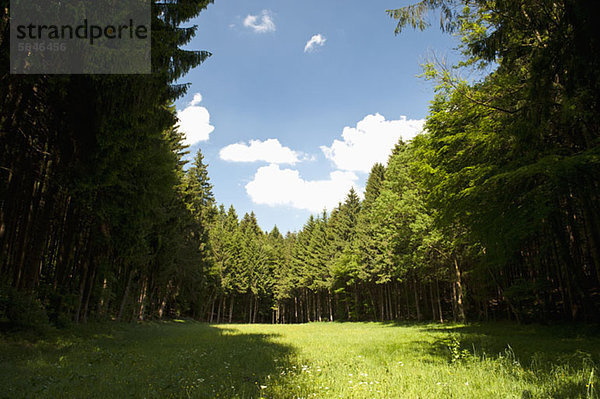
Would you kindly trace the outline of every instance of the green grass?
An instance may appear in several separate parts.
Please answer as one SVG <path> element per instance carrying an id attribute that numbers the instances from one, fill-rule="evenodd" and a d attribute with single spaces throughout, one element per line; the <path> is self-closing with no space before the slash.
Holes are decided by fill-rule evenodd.
<path id="1" fill-rule="evenodd" d="M 178 323 L 148 323 L 140 325 L 91 325 L 57 333 L 43 340 L 30 341 L 14 336 L 0 337 L 0 397 L 153 398 L 173 397 L 276 398 L 324 397 L 345 398 L 598 398 L 600 362 L 600 334 L 575 327 L 521 326 L 501 323 L 464 325 L 357 323 L 316 323 L 300 325 L 210 325 L 191 322 Z"/>

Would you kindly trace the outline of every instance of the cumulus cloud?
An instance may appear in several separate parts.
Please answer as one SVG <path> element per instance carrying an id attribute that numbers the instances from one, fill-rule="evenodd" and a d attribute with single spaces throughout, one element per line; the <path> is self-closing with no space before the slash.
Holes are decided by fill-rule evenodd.
<path id="1" fill-rule="evenodd" d="M 229 145 L 221 149 L 219 155 L 222 160 L 234 162 L 253 162 L 262 161 L 274 164 L 294 164 L 300 161 L 299 157 L 300 153 L 294 151 L 287 147 L 282 146 L 277 139 L 268 139 L 264 141 L 258 140 L 250 140 L 250 144 L 242 143 L 237 143 Z"/>
<path id="2" fill-rule="evenodd" d="M 273 206 L 282 205 L 287 205 L 295 208 L 308 210 L 315 213 L 324 209 L 331 210 L 337 206 L 339 202 L 343 202 L 351 187 L 358 192 L 362 192 L 356 185 L 358 178 L 353 172 L 336 171 L 332 172 L 327 180 L 304 180 L 296 169 L 280 169 L 279 165 L 272 164 L 258 169 L 252 181 L 245 186 L 247 193 L 254 203 Z"/>
<path id="3" fill-rule="evenodd" d="M 201 141 L 208 141 L 210 134 L 214 131 L 214 126 L 210 125 L 210 115 L 207 109 L 199 105 L 202 100 L 202 97 L 200 93 L 196 93 L 191 101 L 186 108 L 177 112 L 177 117 L 179 120 L 179 129 L 185 136 L 183 142 L 187 145 L 194 145 Z"/>
<path id="4" fill-rule="evenodd" d="M 275 31 L 276 27 L 272 17 L 271 12 L 267 10 L 263 10 L 260 15 L 247 15 L 243 22 L 243 26 L 253 29 L 254 32 L 259 33 L 263 33 Z"/>
<path id="5" fill-rule="evenodd" d="M 331 146 L 321 146 L 324 155 L 334 163 L 338 169 L 349 171 L 363 172 L 368 173 L 375 162 L 386 164 L 392 150 L 400 138 L 404 141 L 408 141 L 422 131 L 424 120 L 410 120 L 403 116 L 400 120 L 387 120 L 378 113 L 374 115 L 368 115 L 362 120 L 357 123 L 356 127 L 344 127 L 342 134 L 342 140 L 334 140 Z"/>
<path id="6" fill-rule="evenodd" d="M 202 95 L 199 93 L 195 93 L 192 100 L 189 104 L 191 106 L 196 106 L 202 102 Z"/>
<path id="7" fill-rule="evenodd" d="M 322 35 L 321 34 L 317 34 L 312 36 L 310 40 L 306 43 L 304 50 L 305 54 L 307 52 L 312 52 L 315 48 L 316 46 L 320 47 L 324 46 L 327 39 Z"/>

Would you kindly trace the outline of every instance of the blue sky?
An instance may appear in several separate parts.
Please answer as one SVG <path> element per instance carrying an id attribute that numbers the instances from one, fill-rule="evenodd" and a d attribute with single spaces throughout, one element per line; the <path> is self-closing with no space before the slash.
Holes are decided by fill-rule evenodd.
<path id="1" fill-rule="evenodd" d="M 186 134 L 192 155 L 200 147 L 207 163 L 217 202 L 227 205 L 233 204 L 240 217 L 246 212 L 254 211 L 262 228 L 269 231 L 276 224 L 281 231 L 299 230 L 311 213 L 317 213 L 325 207 L 329 210 L 344 198 L 351 186 L 363 190 L 368 171 L 375 161 L 384 161 L 399 137 L 409 139 L 419 132 L 433 96 L 433 84 L 417 77 L 421 70 L 420 66 L 433 52 L 438 57 L 456 58 L 457 39 L 440 32 L 433 17 L 432 28 L 422 32 L 407 30 L 398 36 L 394 35 L 395 22 L 386 15 L 385 10 L 406 5 L 406 1 L 356 1 L 352 0 L 298 1 L 279 0 L 267 1 L 217 0 L 189 24 L 198 26 L 197 34 L 187 48 L 211 51 L 213 56 L 185 76 L 181 81 L 191 83 L 188 93 L 176 102 L 182 129 Z"/>

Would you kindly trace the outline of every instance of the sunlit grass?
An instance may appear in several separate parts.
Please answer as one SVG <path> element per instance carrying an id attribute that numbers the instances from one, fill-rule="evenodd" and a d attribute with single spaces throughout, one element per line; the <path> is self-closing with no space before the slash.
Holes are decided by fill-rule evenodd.
<path id="1" fill-rule="evenodd" d="M 300 325 L 209 325 L 189 322 L 135 325 L 107 325 L 86 327 L 33 343 L 10 337 L 0 340 L 0 397 L 147 397 L 304 398 L 311 397 L 354 398 L 598 398 L 598 376 L 600 360 L 600 337 L 591 333 L 585 334 L 573 327 L 557 328 L 503 324 L 466 325 L 402 325 L 375 323 L 316 323 Z"/>
<path id="2" fill-rule="evenodd" d="M 400 326 L 371 323 L 357 324 L 315 324 L 295 326 L 237 326 L 238 331 L 245 333 L 265 332 L 282 334 L 271 336 L 270 341 L 295 347 L 294 363 L 280 369 L 278 378 L 264 389 L 263 397 L 326 397 L 437 398 L 441 397 L 490 398 L 557 397 L 562 398 L 597 397 L 597 392 L 589 389 L 596 381 L 600 341 L 597 337 L 585 339 L 558 329 L 545 329 L 538 327 L 520 327 L 512 325 L 462 326 L 440 326 L 436 325 Z"/>

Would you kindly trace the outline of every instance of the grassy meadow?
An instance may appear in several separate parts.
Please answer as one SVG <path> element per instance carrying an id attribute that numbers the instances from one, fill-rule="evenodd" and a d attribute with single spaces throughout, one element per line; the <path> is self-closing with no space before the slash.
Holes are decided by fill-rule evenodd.
<path id="1" fill-rule="evenodd" d="M 212 397 L 235 398 L 514 398 L 598 398 L 600 362 L 600 335 L 589 327 L 558 327 L 522 326 L 506 323 L 460 325 L 361 323 L 316 323 L 296 325 L 212 325 L 185 321 L 165 323 L 90 325 L 53 333 L 42 339 L 33 340 L 13 335 L 0 337 L 0 398 L 121 398 Z"/>

